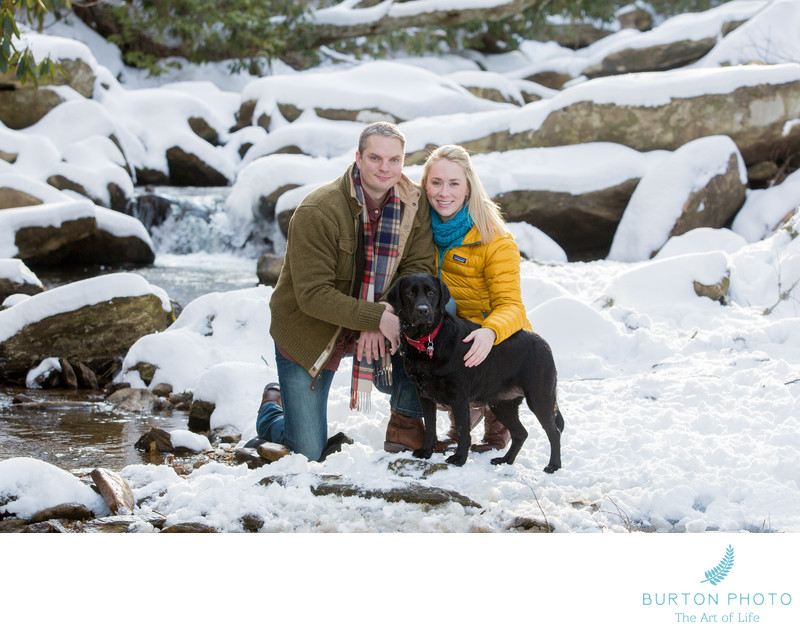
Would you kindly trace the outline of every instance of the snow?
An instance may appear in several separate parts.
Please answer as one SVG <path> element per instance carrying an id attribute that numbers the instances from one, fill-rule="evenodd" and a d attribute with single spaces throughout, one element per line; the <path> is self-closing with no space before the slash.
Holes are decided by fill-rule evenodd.
<path id="1" fill-rule="evenodd" d="M 196 452 L 211 451 L 211 444 L 206 436 L 192 432 L 188 430 L 172 430 L 170 433 L 170 442 L 174 448 L 184 448 Z"/>
<path id="2" fill-rule="evenodd" d="M 797 209 L 800 198 L 800 176 L 797 171 L 787 177 L 782 183 L 767 189 L 751 190 L 747 192 L 747 199 L 735 218 L 731 228 L 752 243 L 768 236 L 787 215 Z"/>
<path id="3" fill-rule="evenodd" d="M 328 109 L 363 109 L 361 123 L 387 119 L 387 115 L 400 120 L 406 120 L 433 114 L 506 110 L 514 106 L 479 99 L 453 81 L 417 67 L 388 61 L 372 61 L 351 68 L 299 75 L 268 76 L 254 81 L 248 85 L 242 93 L 242 102 L 258 101 L 254 116 L 256 121 L 263 112 L 274 116 L 274 108 L 278 98 L 282 104 L 290 104 L 304 110 L 316 107 Z M 388 76 L 392 77 L 391 84 L 382 80 Z"/>
<path id="4" fill-rule="evenodd" d="M 0 259 L 0 279 L 6 279 L 16 284 L 26 284 L 37 285 L 41 287 L 41 283 L 37 276 L 20 260 L 16 259 Z"/>
<path id="5" fill-rule="evenodd" d="M 458 490 L 483 506 L 484 510 L 398 508 L 380 500 L 353 500 L 351 505 L 309 494 L 309 474 L 335 473 L 354 483 L 376 488 L 402 482 L 386 466 L 398 457 L 382 451 L 389 401 L 377 392 L 372 413 L 349 411 L 349 359 L 335 376 L 329 401 L 330 434 L 343 430 L 356 441 L 323 463 L 312 463 L 293 454 L 259 471 L 208 464 L 166 491 L 150 508 L 167 515 L 170 522 L 198 520 L 223 530 L 239 530 L 238 516 L 251 511 L 274 516 L 266 530 L 362 532 L 371 531 L 462 531 L 499 529 L 512 515 L 546 516 L 559 532 L 624 531 L 631 525 L 620 517 L 620 511 L 638 525 L 659 530 L 753 530 L 768 514 L 774 530 L 800 530 L 800 493 L 795 480 L 800 471 L 784 453 L 797 443 L 798 362 L 800 306 L 791 299 L 767 317 L 763 312 L 775 295 L 778 279 L 767 279 L 774 291 L 757 303 L 740 271 L 784 259 L 785 282 L 800 276 L 799 243 L 784 230 L 764 243 L 724 249 L 718 244 L 737 235 L 710 230 L 695 233 L 690 251 L 641 263 L 522 263 L 523 298 L 535 327 L 551 344 L 560 375 L 559 398 L 566 421 L 563 469 L 550 477 L 540 473 L 547 456 L 546 440 L 531 413 L 523 407 L 522 418 L 532 433 L 513 467 L 492 467 L 487 454 L 472 454 L 464 468 L 432 474 L 425 483 Z M 189 304 L 172 328 L 137 341 L 125 360 L 125 371 L 141 360 L 159 365 L 154 381 L 194 390 L 196 397 L 215 404 L 211 428 L 231 424 L 241 429 L 245 441 L 254 435 L 254 421 L 263 384 L 276 378 L 266 304 L 272 289 L 263 288 L 205 295 Z M 694 294 L 693 283 L 713 284 L 730 274 L 732 295 L 749 297 L 725 306 Z M 135 464 L 122 472 L 138 488 L 146 489 L 161 477 L 160 466 Z M 294 476 L 288 487 L 259 488 L 259 477 L 278 475 Z M 136 384 L 137 374 L 130 370 L 120 377 Z M 748 468 L 741 471 L 741 452 L 747 454 Z M 446 419 L 440 415 L 440 433 L 446 429 Z M 224 503 L 210 487 L 225 493 Z"/>
<path id="6" fill-rule="evenodd" d="M 790 35 L 790 30 L 781 26 L 800 23 L 800 5 L 794 0 L 777 0 L 764 5 L 744 24 L 719 41 L 715 47 L 701 60 L 695 65 L 704 66 L 730 64 L 744 64 L 753 62 L 780 63 L 800 59 L 800 44 L 797 38 Z"/>
<path id="7" fill-rule="evenodd" d="M 34 513 L 60 504 L 73 502 L 82 504 L 100 516 L 109 515 L 109 509 L 102 497 L 70 473 L 50 464 L 31 458 L 12 458 L 0 462 L 0 502 L 4 512 L 15 514 L 24 519 L 31 517 Z"/>
<path id="8" fill-rule="evenodd" d="M 492 467 L 489 454 L 471 454 L 465 466 L 402 478 L 387 467 L 410 454 L 390 455 L 383 451 L 389 397 L 375 392 L 371 413 L 349 410 L 350 359 L 345 359 L 332 384 L 328 407 L 329 433 L 343 431 L 355 440 L 321 464 L 293 454 L 260 469 L 209 463 L 182 477 L 168 465 L 136 464 L 121 471 L 137 498 L 136 517 L 162 514 L 169 525 L 192 521 L 239 533 L 243 515 L 260 514 L 264 532 L 411 533 L 504 532 L 516 516 L 546 521 L 559 533 L 580 533 L 583 537 L 550 537 L 544 546 L 510 537 L 474 542 L 465 559 L 472 591 L 481 570 L 493 571 L 512 556 L 529 573 L 527 552 L 543 578 L 583 597 L 555 616 L 532 597 L 544 587 L 511 580 L 509 602 L 525 602 L 526 621 L 563 623 L 582 613 L 586 626 L 600 622 L 605 608 L 619 620 L 616 599 L 597 600 L 607 586 L 629 599 L 641 596 L 643 568 L 629 559 L 646 559 L 664 577 L 686 563 L 673 538 L 640 538 L 588 537 L 589 533 L 680 532 L 683 547 L 709 533 L 800 532 L 800 352 L 800 218 L 780 226 L 800 202 L 800 177 L 796 172 L 773 188 L 750 191 L 730 230 L 700 229 L 666 240 L 677 197 L 720 169 L 731 144 L 724 139 L 705 140 L 673 151 L 643 153 L 608 142 L 473 156 L 476 167 L 491 195 L 513 190 L 588 191 L 633 177 L 643 178 L 630 207 L 616 241 L 622 259 L 569 264 L 561 247 L 533 226 L 513 222 L 507 226 L 529 259 L 521 265 L 522 295 L 531 323 L 551 345 L 559 372 L 559 403 L 565 418 L 562 470 L 545 476 L 548 444 L 532 413 L 523 404 L 520 416 L 531 434 L 513 466 Z M 8 260 L 17 254 L 11 235 L 21 225 L 55 225 L 69 218 L 91 216 L 113 234 L 147 236 L 131 219 L 60 192 L 44 183 L 54 168 L 81 169 L 80 182 L 99 196 L 111 181 L 131 186 L 119 173 L 124 167 L 166 169 L 165 150 L 174 145 L 196 154 L 234 182 L 225 209 L 235 221 L 249 222 L 261 196 L 289 183 L 299 186 L 278 198 L 275 211 L 293 207 L 308 190 L 341 174 L 352 159 L 361 122 L 328 122 L 314 115 L 313 107 L 386 107 L 399 117 L 411 151 L 503 132 L 536 129 L 550 112 L 581 100 L 652 107 L 679 98 L 800 79 L 796 35 L 797 2 L 738 0 L 699 15 L 667 19 L 649 33 L 623 31 L 581 52 L 550 43 L 524 42 L 517 52 L 480 59 L 485 76 L 475 77 L 478 64 L 461 57 L 327 66 L 301 74 L 276 62 L 266 79 L 228 74 L 223 63 L 172 69 L 159 81 L 122 66 L 118 51 L 77 22 L 50 25 L 50 35 L 25 34 L 39 54 L 85 59 L 98 75 L 93 101 L 58 87 L 66 101 L 29 130 L 0 129 L 2 151 L 19 154 L 12 165 L 0 160 L 0 186 L 11 185 L 43 200 L 42 206 L 0 211 L 0 276 L 15 278 L 29 272 Z M 154 380 L 214 404 L 211 427 L 234 426 L 251 439 L 263 385 L 277 377 L 269 328 L 271 288 L 263 287 L 207 294 L 190 302 L 168 330 L 141 338 L 125 356 L 123 380 L 145 387 L 134 367 L 141 360 L 158 366 Z M 214 556 L 232 559 L 294 585 L 312 578 L 337 595 L 352 596 L 384 626 L 407 629 L 408 620 L 386 619 L 387 586 L 376 578 L 381 569 L 414 585 L 428 562 L 449 563 L 461 540 L 449 537 L 433 550 L 427 540 L 386 536 L 385 540 L 300 538 L 299 542 L 230 538 L 219 556 L 179 538 L 163 544 L 148 538 L 139 558 L 167 559 L 139 583 L 162 584 L 171 606 L 183 616 L 193 607 L 176 597 L 175 567 L 183 577 L 207 574 Z M 25 516 L 55 504 L 76 500 L 105 515 L 105 502 L 73 474 L 28 457 L 0 461 L 0 512 Z M 114 296 L 156 293 L 170 310 L 167 294 L 132 272 L 72 283 L 30 298 L 9 298 L 0 314 L 0 341 L 33 320 Z M 718 46 L 692 68 L 584 81 L 581 72 L 613 50 L 664 43 L 677 35 L 690 39 L 719 37 Z M 317 497 L 309 489 L 316 476 L 333 474 L 352 484 L 377 489 L 412 482 L 455 490 L 481 505 L 481 509 L 394 504 L 380 499 Z M 526 106 L 488 105 L 469 94 L 460 84 L 494 88 L 515 98 L 522 79 L 541 69 L 561 69 L 577 79 L 562 91 L 540 90 L 543 100 Z M 351 0 L 317 13 L 318 19 L 345 25 L 374 18 L 374 14 L 465 7 L 463 2 L 386 2 L 356 11 Z M 264 582 L 237 571 L 225 575 L 243 612 L 264 596 Z M 272 126 L 229 133 L 236 111 L 249 98 L 259 99 L 256 115 L 271 114 Z M 29 585 L 41 578 L 39 564 L 13 562 L 17 546 L 7 546 L 15 581 Z M 710 285 L 729 279 L 729 305 L 696 295 L 695 283 Z M 200 140 L 187 125 L 194 115 L 205 118 L 219 135 L 220 147 Z M 775 578 L 796 539 L 781 539 L 765 575 Z M 277 96 L 309 109 L 291 124 L 277 111 Z M 205 437 L 175 429 L 174 443 L 209 450 Z M 475 607 L 471 623 L 497 624 L 497 607 Z M 722 22 L 752 17 L 751 23 L 721 38 Z M 310 155 L 263 155 L 292 144 Z M 352 577 L 347 566 L 358 566 L 364 552 L 370 571 Z M 385 74 L 396 78 L 391 91 L 377 91 Z M 58 368 L 52 357 L 27 376 Z M 258 484 L 267 476 L 284 476 L 286 484 Z M 106 552 L 102 537 L 84 557 Z M 236 153 L 243 142 L 255 143 L 243 160 Z M 210 594 L 219 595 L 220 582 L 208 577 Z M 757 56 L 772 66 L 741 66 Z M 686 589 L 685 582 L 662 583 L 667 590 Z M 650 619 L 635 624 L 635 628 L 661 628 Z M 39 539 L 35 554 L 54 551 Z M 448 427 L 441 413 L 439 435 Z M 406 171 L 418 180 L 419 166 Z"/>

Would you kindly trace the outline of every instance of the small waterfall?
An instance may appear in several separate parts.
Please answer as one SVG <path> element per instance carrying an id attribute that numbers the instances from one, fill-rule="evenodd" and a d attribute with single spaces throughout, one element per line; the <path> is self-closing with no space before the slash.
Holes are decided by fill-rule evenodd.
<path id="1" fill-rule="evenodd" d="M 285 240 L 274 220 L 268 220 L 260 217 L 244 222 L 226 212 L 225 203 L 231 187 L 211 187 L 207 188 L 163 186 L 148 186 L 136 189 L 131 214 L 142 222 L 149 232 L 157 254 L 232 254 L 254 259 L 266 253 L 282 252 L 285 248 Z"/>

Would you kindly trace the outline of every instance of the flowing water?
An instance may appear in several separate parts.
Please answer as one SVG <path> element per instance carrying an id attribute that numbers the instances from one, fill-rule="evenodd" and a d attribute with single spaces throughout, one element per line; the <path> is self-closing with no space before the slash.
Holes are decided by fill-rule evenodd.
<path id="1" fill-rule="evenodd" d="M 119 271 L 130 271 L 141 275 L 151 283 L 165 289 L 172 300 L 183 306 L 204 294 L 257 286 L 256 261 L 261 252 L 273 251 L 273 224 L 262 227 L 261 232 L 236 230 L 225 216 L 223 204 L 227 189 L 178 189 L 166 188 L 146 191 L 172 201 L 161 206 L 160 215 L 140 216 L 150 232 L 157 254 L 155 263 L 149 266 L 120 268 L 101 266 L 43 270 L 34 270 L 47 289 L 82 279 Z M 27 390 L 20 388 L 0 387 L 0 460 L 20 456 L 33 457 L 74 472 L 83 472 L 100 466 L 117 471 L 130 463 L 162 462 L 162 456 L 144 453 L 134 448 L 135 441 L 155 425 L 167 431 L 187 428 L 188 416 L 186 412 L 170 411 L 151 416 L 144 416 L 112 410 L 100 392 Z M 19 393 L 35 399 L 33 403 L 14 404 L 13 399 Z"/>

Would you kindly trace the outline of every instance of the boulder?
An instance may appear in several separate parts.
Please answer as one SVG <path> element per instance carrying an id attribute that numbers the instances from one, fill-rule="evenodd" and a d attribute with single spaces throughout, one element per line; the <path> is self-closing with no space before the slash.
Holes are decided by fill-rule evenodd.
<path id="1" fill-rule="evenodd" d="M 277 281 L 283 266 L 284 256 L 268 253 L 260 257 L 257 264 L 257 275 L 259 283 L 274 287 Z"/>
<path id="2" fill-rule="evenodd" d="M 40 264 L 55 263 L 63 258 L 65 250 L 75 243 L 88 237 L 96 231 L 97 222 L 93 203 L 86 201 L 67 201 L 0 211 L 0 232 L 7 237 L 0 241 L 0 256 L 20 258 L 30 264 Z"/>
<path id="3" fill-rule="evenodd" d="M 97 206 L 95 209 L 96 231 L 64 249 L 62 261 L 73 265 L 84 264 L 114 265 L 119 264 L 135 264 L 150 265 L 155 259 L 155 252 L 151 238 L 143 224 L 137 219 L 126 214 Z"/>
<path id="4" fill-rule="evenodd" d="M 652 73 L 601 78 L 585 82 L 563 91 L 552 99 L 524 106 L 512 119 L 506 139 L 495 134 L 461 143 L 473 151 L 484 151 L 489 139 L 491 151 L 529 147 L 550 147 L 601 141 L 624 144 L 640 151 L 659 149 L 674 150 L 692 140 L 713 135 L 725 135 L 734 140 L 747 165 L 800 152 L 800 125 L 787 125 L 800 112 L 800 63 L 783 65 L 680 70 L 667 73 Z"/>
<path id="5" fill-rule="evenodd" d="M 136 274 L 116 273 L 68 284 L 36 295 L 0 313 L 0 380 L 24 380 L 27 371 L 49 357 L 64 357 L 91 365 L 100 362 L 113 362 L 119 357 L 125 355 L 132 344 L 143 336 L 166 329 L 175 319 L 168 296 L 159 288 L 153 286 Z"/>
<path id="6" fill-rule="evenodd" d="M 638 72 L 663 71 L 682 67 L 700 59 L 714 47 L 717 41 L 717 37 L 708 37 L 697 40 L 684 40 L 668 42 L 647 47 L 623 49 L 610 54 L 596 64 L 583 69 L 583 74 L 589 78 Z"/>
<path id="7" fill-rule="evenodd" d="M 106 189 L 107 194 L 103 194 L 103 198 L 97 197 L 88 192 L 83 183 L 79 182 L 80 178 L 78 173 L 75 169 L 71 169 L 69 175 L 61 174 L 56 174 L 50 175 L 47 179 L 48 184 L 59 190 L 70 190 L 84 197 L 101 206 L 107 206 L 115 210 L 122 212 L 129 206 L 129 198 L 124 189 L 120 185 L 115 182 L 108 182 Z M 86 178 L 90 179 L 93 177 L 90 172 L 85 170 L 84 174 Z M 63 168 L 68 165 L 59 165 Z"/>
<path id="8" fill-rule="evenodd" d="M 38 88 L 30 83 L 22 86 L 13 74 L 0 75 L 0 120 L 10 129 L 21 129 L 36 123 L 52 109 L 64 101 L 63 97 L 53 90 L 44 85 Z M 67 85 L 84 98 L 92 98 L 95 78 L 92 68 L 83 59 L 60 59 L 56 60 L 64 72 L 56 71 L 52 81 L 52 85 Z"/>
<path id="9" fill-rule="evenodd" d="M 76 201 L 71 200 L 0 211 L 0 229 L 13 236 L 13 246 L 10 242 L 4 247 L 0 240 L 0 256 L 17 257 L 33 265 L 95 264 L 106 265 L 125 263 L 149 264 L 155 260 L 155 254 L 149 234 L 139 220 L 125 214 L 97 206 L 88 201 Z"/>
<path id="10" fill-rule="evenodd" d="M 42 200 L 26 192 L 15 189 L 8 186 L 2 186 L 0 189 L 0 209 L 24 207 L 27 206 L 34 206 L 42 203 Z"/>
<path id="11" fill-rule="evenodd" d="M 571 260 L 602 258 L 608 250 L 621 217 L 640 179 L 669 154 L 665 152 L 642 153 L 621 145 L 606 143 L 594 143 L 585 145 L 511 151 L 489 155 L 480 154 L 473 156 L 472 161 L 488 193 L 500 206 L 507 221 L 528 223 L 545 233 L 559 245 Z"/>
<path id="12" fill-rule="evenodd" d="M 8 128 L 17 130 L 26 128 L 36 123 L 57 106 L 64 102 L 64 98 L 54 90 L 47 87 L 36 89 L 32 86 L 7 89 L 0 89 L 0 121 Z"/>
<path id="13" fill-rule="evenodd" d="M 228 178 L 195 154 L 177 146 L 167 148 L 166 155 L 169 173 L 169 184 L 176 186 L 226 186 L 230 183 Z"/>
<path id="14" fill-rule="evenodd" d="M 562 247 L 570 260 L 592 260 L 605 257 L 607 253 L 622 215 L 638 183 L 639 178 L 632 178 L 603 189 L 575 194 L 568 192 L 541 190 L 510 191 L 497 195 L 494 199 L 501 207 L 504 215 L 509 222 L 524 221 L 544 232 Z"/>
<path id="15" fill-rule="evenodd" d="M 19 208 L 38 205 L 47 203 L 66 202 L 74 201 L 74 198 L 63 193 L 58 189 L 40 180 L 29 177 L 15 171 L 10 171 L 0 174 L 0 209 Z"/>

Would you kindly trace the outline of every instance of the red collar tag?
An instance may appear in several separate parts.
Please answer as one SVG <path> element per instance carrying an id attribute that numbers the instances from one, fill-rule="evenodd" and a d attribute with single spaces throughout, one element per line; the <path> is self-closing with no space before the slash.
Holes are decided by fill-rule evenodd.
<path id="1" fill-rule="evenodd" d="M 443 318 L 433 331 L 423 339 L 414 339 L 410 338 L 406 335 L 405 337 L 408 343 L 413 347 L 422 352 L 426 352 L 429 358 L 433 357 L 434 348 L 433 341 L 440 329 L 443 321 Z"/>

